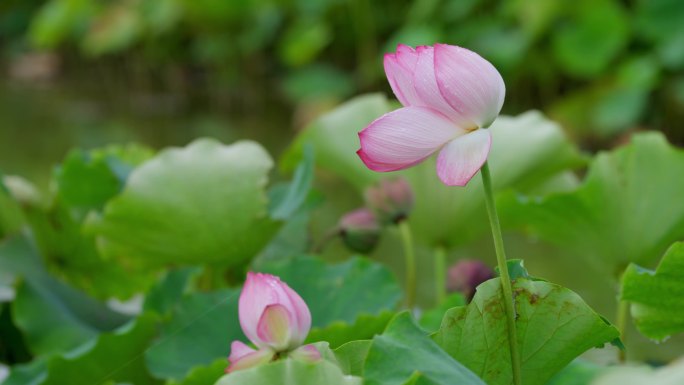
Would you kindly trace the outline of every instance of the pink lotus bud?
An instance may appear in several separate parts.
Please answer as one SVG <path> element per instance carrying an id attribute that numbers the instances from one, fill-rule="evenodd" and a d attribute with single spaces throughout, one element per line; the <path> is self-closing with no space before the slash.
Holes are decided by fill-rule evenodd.
<path id="1" fill-rule="evenodd" d="M 395 94 L 404 107 L 389 113 L 377 119 L 359 133 L 361 147 L 357 153 L 369 169 L 381 172 L 400 170 L 418 164 L 438 151 L 437 172 L 440 179 L 447 185 L 465 186 L 487 159 L 491 143 L 491 134 L 485 129 L 495 120 L 501 109 L 505 94 L 505 85 L 498 71 L 487 61 L 474 52 L 455 46 L 436 43 L 434 47 L 422 46 L 415 49 L 404 45 L 398 45 L 397 52 L 385 55 L 384 63 L 386 75 Z"/>
<path id="2" fill-rule="evenodd" d="M 366 208 L 359 208 L 343 216 L 340 220 L 338 225 L 342 239 L 346 246 L 355 251 L 362 253 L 367 253 L 373 250 L 379 240 L 381 228 L 373 212 Z"/>
<path id="3" fill-rule="evenodd" d="M 373 211 L 380 222 L 384 224 L 397 223 L 407 218 L 413 207 L 414 199 L 413 193 L 409 182 L 404 178 L 398 178 L 394 179 L 382 179 L 378 185 L 368 187 L 365 192 L 366 205 Z"/>
<path id="4" fill-rule="evenodd" d="M 240 324 L 245 335 L 259 350 L 252 349 L 240 341 L 234 341 L 231 346 L 231 353 L 229 357 L 230 365 L 227 371 L 229 372 L 254 366 L 272 361 L 280 353 L 286 353 L 292 351 L 300 351 L 299 356 L 308 360 L 315 359 L 317 350 L 312 346 L 301 347 L 309 332 L 311 325 L 311 314 L 306 304 L 300 296 L 286 284 L 277 277 L 268 274 L 248 272 L 239 300 L 239 316 Z"/>
<path id="5" fill-rule="evenodd" d="M 230 355 L 228 358 L 230 364 L 226 371 L 227 373 L 256 366 L 270 362 L 274 358 L 275 352 L 268 348 L 263 348 L 259 350 L 253 349 L 239 341 L 234 341 L 231 345 L 231 350 Z"/>
<path id="6" fill-rule="evenodd" d="M 457 291 L 463 293 L 467 300 L 471 300 L 475 292 L 476 287 L 483 282 L 495 277 L 495 273 L 491 268 L 481 261 L 477 260 L 463 259 L 451 266 L 448 271 L 447 282 L 447 287 L 448 291 L 453 292 Z"/>

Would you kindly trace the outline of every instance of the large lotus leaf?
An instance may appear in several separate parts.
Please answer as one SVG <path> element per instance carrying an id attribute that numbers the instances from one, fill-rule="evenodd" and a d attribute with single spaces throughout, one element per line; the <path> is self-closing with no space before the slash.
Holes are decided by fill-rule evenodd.
<path id="1" fill-rule="evenodd" d="M 368 352 L 373 342 L 372 340 L 357 340 L 355 341 L 351 341 L 340 346 L 334 350 L 335 358 L 339 366 L 345 374 L 348 374 L 363 377 L 363 370 Z"/>
<path id="2" fill-rule="evenodd" d="M 193 368 L 183 380 L 169 380 L 166 385 L 205 385 L 212 384 L 225 375 L 225 371 L 227 366 L 227 362 L 225 358 L 221 358 L 206 366 L 197 366 Z"/>
<path id="3" fill-rule="evenodd" d="M 73 150 L 55 171 L 53 180 L 55 188 L 49 204 L 46 208 L 36 204 L 24 206 L 24 210 L 34 236 L 41 251 L 49 270 L 76 286 L 100 298 L 107 298 L 114 296 L 124 298 L 131 296 L 148 285 L 151 279 L 147 274 L 138 273 L 132 274 L 126 267 L 103 258 L 96 250 L 94 237 L 83 232 L 83 221 L 91 210 L 100 211 L 106 202 L 121 191 L 131 170 L 152 156 L 151 150 L 137 145 L 121 146 L 113 145 L 88 151 Z"/>
<path id="4" fill-rule="evenodd" d="M 539 237 L 558 245 L 575 257 L 582 258 L 591 266 L 602 269 L 610 274 L 620 274 L 626 264 L 632 262 L 651 267 L 670 244 L 684 237 L 684 177 L 684 152 L 669 145 L 662 134 L 651 132 L 633 136 L 631 144 L 613 151 L 601 153 L 593 160 L 583 185 L 573 192 L 553 194 L 537 199 L 518 199 L 503 205 L 502 216 L 511 221 L 517 221 Z"/>
<path id="5" fill-rule="evenodd" d="M 23 332 L 29 346 L 34 354 L 41 355 L 63 352 L 87 342 L 102 332 L 113 330 L 127 321 L 128 317 L 113 311 L 101 303 L 55 279 L 47 273 L 33 245 L 25 237 L 15 237 L 0 245 L 0 268 L 24 279 L 17 291 L 16 297 L 12 304 L 12 312 L 15 323 Z"/>
<path id="6" fill-rule="evenodd" d="M 640 332 L 650 338 L 658 340 L 662 340 L 673 334 L 684 332 L 684 242 L 678 242 L 671 246 L 665 254 L 656 271 L 645 269 L 631 263 L 625 272 L 622 282 L 622 300 L 631 302 L 631 314 Z"/>
<path id="7" fill-rule="evenodd" d="M 157 320 L 155 316 L 149 315 L 144 315 L 139 318 L 110 333 L 103 333 L 73 350 L 66 353 L 53 356 L 43 361 L 38 361 L 32 364 L 20 367 L 7 379 L 7 384 L 56 385 L 68 384 L 73 385 L 87 385 L 109 383 L 129 383 L 139 385 L 156 385 L 160 382 L 152 378 L 148 372 L 142 355 L 157 332 L 156 326 Z"/>
<path id="8" fill-rule="evenodd" d="M 616 339 L 619 335 L 618 330 L 593 311 L 577 294 L 561 286 L 543 281 L 518 278 L 514 281 L 513 289 L 516 303 L 516 322 L 519 350 L 521 355 L 523 383 L 527 385 L 543 385 L 556 373 L 585 351 Z M 466 306 L 452 309 L 446 314 L 440 329 L 433 337 L 436 342 L 457 360 L 477 374 L 490 385 L 509 385 L 512 381 L 511 363 L 505 313 L 501 291 L 500 280 L 496 278 L 479 285 L 471 303 Z"/>
<path id="9" fill-rule="evenodd" d="M 355 153 L 359 146 L 358 132 L 373 120 L 393 108 L 382 95 L 366 95 L 354 99 L 316 121 L 300 135 L 283 160 L 285 167 L 294 164 L 299 157 L 304 143 L 313 143 L 318 155 L 316 161 L 319 166 L 334 172 L 361 190 L 372 182 L 384 177 L 403 175 L 408 178 L 415 193 L 415 207 L 409 220 L 417 239 L 429 245 L 453 246 L 464 244 L 488 230 L 480 177 L 475 176 L 465 188 L 449 188 L 441 183 L 436 174 L 434 157 L 411 169 L 389 174 L 377 173 L 366 168 Z M 499 117 L 491 127 L 493 142 L 489 160 L 495 187 L 501 189 L 512 187 L 523 190 L 533 189 L 567 169 L 582 163 L 582 159 L 575 148 L 564 135 L 560 127 L 537 112 L 529 112 L 516 117 Z"/>
<path id="10" fill-rule="evenodd" d="M 267 175 L 272 166 L 272 159 L 261 146 L 251 141 L 243 141 L 227 146 L 211 139 L 200 139 L 183 148 L 167 149 L 132 172 L 122 193 L 109 201 L 100 220 L 93 221 L 92 229 L 98 236 L 98 243 L 104 255 L 122 258 L 132 264 L 157 266 L 171 263 L 180 264 L 192 264 L 207 262 L 229 266 L 243 265 L 264 246 L 278 228 L 278 224 L 268 217 L 268 204 L 264 188 L 267 182 Z"/>
<path id="11" fill-rule="evenodd" d="M 188 290 L 192 279 L 201 272 L 201 268 L 197 267 L 186 268 L 170 270 L 165 273 L 154 286 L 149 289 L 145 295 L 143 310 L 153 312 L 162 315 L 168 314 L 181 300 Z"/>
<path id="12" fill-rule="evenodd" d="M 450 295 L 435 307 L 424 312 L 418 320 L 421 327 L 428 331 L 434 332 L 439 329 L 444 315 L 449 309 L 460 306 L 464 306 L 467 302 L 467 301 L 463 294 L 459 292 L 457 292 Z"/>
<path id="13" fill-rule="evenodd" d="M 48 268 L 52 273 L 64 279 L 75 286 L 99 298 L 108 298 L 113 296 L 123 298 L 129 297 L 140 291 L 150 283 L 152 279 L 149 273 L 139 272 L 132 274 L 128 267 L 101 256 L 97 251 L 94 237 L 90 234 L 85 234 L 82 228 L 83 224 L 79 216 L 84 214 L 75 214 L 73 208 L 57 201 L 55 205 L 47 209 L 34 206 L 25 207 L 26 217 Z"/>
<path id="14" fill-rule="evenodd" d="M 302 257 L 286 261 L 272 261 L 261 266 L 261 271 L 278 276 L 298 293 L 308 305 L 312 314 L 312 326 L 317 329 L 339 321 L 351 324 L 355 323 L 360 314 L 377 314 L 385 310 L 393 310 L 402 297 L 400 288 L 389 270 L 381 264 L 362 258 L 354 258 L 338 264 L 327 264 L 322 260 L 311 257 Z"/>
<path id="15" fill-rule="evenodd" d="M 325 360 L 314 363 L 306 363 L 291 359 L 286 359 L 277 362 L 239 371 L 226 375 L 219 380 L 215 385 L 271 385 L 275 384 L 284 385 L 361 385 L 361 378 L 344 375 L 340 369 L 334 364 Z"/>
<path id="16" fill-rule="evenodd" d="M 121 191 L 130 172 L 137 166 L 152 157 L 153 153 L 150 149 L 138 145 L 132 144 L 125 147 L 114 145 L 89 151 L 85 151 L 77 149 L 70 152 L 60 166 L 56 169 L 54 177 L 59 197 L 68 206 L 100 209 L 110 199 Z"/>
<path id="17" fill-rule="evenodd" d="M 240 340 L 247 342 L 240 327 L 237 314 L 238 306 L 239 290 L 229 289 L 208 293 L 197 293 L 189 294 L 178 303 L 169 315 L 169 320 L 162 324 L 159 337 L 155 344 L 145 352 L 145 359 L 152 374 L 158 378 L 168 378 L 178 380 L 185 378 L 193 367 L 200 365 L 208 365 L 220 358 L 227 358 L 230 350 L 231 341 Z"/>
<path id="18" fill-rule="evenodd" d="M 429 337 L 416 323 L 406 311 L 398 315 L 392 320 L 383 334 L 374 338 L 368 351 L 363 370 L 364 377 L 367 385 L 400 385 L 408 383 L 413 384 L 418 383 L 428 385 L 448 385 L 457 384 L 482 385 L 486 384 L 467 368 L 455 360 L 434 342 Z"/>
<path id="19" fill-rule="evenodd" d="M 324 341 L 329 343 L 330 348 L 336 348 L 348 342 L 358 340 L 369 339 L 382 332 L 393 317 L 395 313 L 390 311 L 384 311 L 376 315 L 360 314 L 354 323 L 349 323 L 342 321 L 336 321 L 325 327 L 321 327 L 312 329 L 309 334 L 306 343 L 311 342 Z"/>

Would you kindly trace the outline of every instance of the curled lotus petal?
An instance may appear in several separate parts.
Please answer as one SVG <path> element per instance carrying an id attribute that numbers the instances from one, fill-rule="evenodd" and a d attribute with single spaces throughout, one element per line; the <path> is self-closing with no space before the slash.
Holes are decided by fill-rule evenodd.
<path id="1" fill-rule="evenodd" d="M 491 133 L 487 130 L 477 130 L 473 132 L 457 138 L 448 143 L 441 151 L 437 160 L 437 172 L 439 177 L 443 183 L 449 186 L 465 186 L 470 180 L 480 169 L 486 160 L 491 146 Z"/>
<path id="2" fill-rule="evenodd" d="M 413 105 L 420 105 L 420 101 L 415 89 L 413 75 L 418 58 L 418 54 L 411 47 L 400 45 L 396 53 L 386 54 L 384 58 L 384 69 L 391 87 L 398 100 L 406 107 Z"/>
<path id="3" fill-rule="evenodd" d="M 231 346 L 230 355 L 227 359 L 232 362 L 236 361 L 245 356 L 252 353 L 257 351 L 248 346 L 242 342 L 237 340 L 232 342 Z"/>
<path id="4" fill-rule="evenodd" d="M 501 76 L 492 64 L 474 52 L 460 47 L 443 44 L 436 44 L 434 50 L 434 71 L 439 91 L 445 100 L 454 110 L 463 122 L 473 122 L 471 127 L 488 127 L 498 115 L 502 107 L 505 95 L 505 85 Z"/>
<path id="5" fill-rule="evenodd" d="M 420 101 L 417 105 L 425 107 L 429 107 L 438 111 L 449 118 L 452 125 L 465 128 L 471 125 L 471 122 L 465 121 L 451 106 L 443 97 L 438 85 L 435 72 L 434 57 L 434 49 L 431 47 L 419 47 L 418 51 L 419 55 L 413 76 L 413 80 L 417 95 Z"/>
<path id="6" fill-rule="evenodd" d="M 292 339 L 292 344 L 299 347 L 307 337 L 311 327 L 311 314 L 309 308 L 301 297 L 292 289 L 286 284 L 281 282 L 282 286 L 281 287 L 285 295 L 287 296 L 292 307 L 288 308 L 294 319 L 294 325 Z"/>
<path id="7" fill-rule="evenodd" d="M 258 350 L 254 350 L 243 343 L 239 341 L 234 341 L 231 345 L 231 352 L 229 358 L 229 365 L 225 373 L 230 373 L 238 370 L 245 369 L 267 363 L 273 359 L 275 352 L 269 348 L 262 348 Z"/>
<path id="8" fill-rule="evenodd" d="M 358 154 L 367 167 L 375 171 L 394 171 L 407 168 L 421 162 L 450 140 L 466 132 L 457 127 L 446 117 L 434 109 L 423 107 L 415 107 L 411 106 L 399 109 L 384 115 L 376 120 L 359 133 L 361 147 Z"/>
<path id="9" fill-rule="evenodd" d="M 320 352 L 313 344 L 309 344 L 300 347 L 292 352 L 289 356 L 294 359 L 307 362 L 314 362 L 319 361 L 322 357 Z"/>

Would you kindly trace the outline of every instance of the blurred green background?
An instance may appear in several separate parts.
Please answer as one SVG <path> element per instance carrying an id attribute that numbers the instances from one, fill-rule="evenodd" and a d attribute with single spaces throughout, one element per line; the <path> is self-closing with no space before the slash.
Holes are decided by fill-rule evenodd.
<path id="1" fill-rule="evenodd" d="M 508 87 L 503 114 L 516 115 L 535 108 L 559 123 L 567 136 L 589 153 L 623 144 L 632 133 L 645 130 L 662 131 L 673 145 L 684 144 L 684 0 L 412 0 L 46 0 L 5 0 L 0 3 L 0 172 L 22 175 L 46 189 L 54 168 L 72 147 L 93 148 L 112 143 L 139 142 L 155 148 L 185 144 L 200 136 L 212 136 L 226 143 L 245 137 L 259 141 L 278 160 L 300 129 L 328 110 L 356 95 L 371 92 L 392 93 L 383 73 L 382 56 L 400 43 L 415 45 L 441 42 L 463 46 L 479 52 L 500 70 Z M 552 247 L 534 237 L 509 232 L 507 239 L 510 255 L 525 258 L 532 272 L 576 290 L 604 315 L 614 320 L 617 283 L 600 272 L 587 273 L 572 242 L 565 248 Z M 313 215 L 313 240 L 320 239 L 345 211 L 356 208 L 361 202 L 359 191 L 349 188 L 357 178 L 321 173 L 316 176 L 328 202 Z M 662 167 L 653 151 L 642 175 L 664 176 L 651 186 L 665 198 L 655 199 L 664 213 L 680 214 L 668 204 L 677 199 L 682 184 L 670 183 L 681 164 L 672 164 L 672 173 L 659 166 L 660 174 L 648 172 L 651 163 Z M 532 142 L 518 134 L 518 148 L 535 147 L 518 176 L 556 166 L 552 158 L 563 154 L 549 140 Z M 659 346 L 630 330 L 633 355 L 663 362 L 681 354 L 682 336 Z M 478 231 L 449 254 L 449 259 L 482 258 L 493 264 L 489 233 Z M 373 256 L 402 274 L 397 234 L 390 231 Z M 429 234 L 452 230 L 451 226 L 434 226 L 431 215 L 440 211 L 441 199 L 423 200 L 432 206 L 418 228 Z M 430 260 L 419 265 L 422 301 L 429 304 L 432 293 Z M 464 228 L 487 229 L 481 207 L 470 212 L 473 223 L 453 219 Z M 534 114 L 506 123 L 523 132 L 516 122 L 546 127 L 546 121 Z M 340 242 L 334 242 L 323 255 L 330 260 L 350 255 Z M 426 183 L 414 183 L 425 195 L 453 193 Z M 376 95 L 363 102 L 385 113 L 389 106 Z M 597 235 L 620 233 L 623 217 L 618 218 Z M 319 151 L 317 160 L 327 156 L 332 164 L 344 166 L 333 151 Z M 359 114 L 341 119 L 348 128 L 352 120 L 378 117 Z M 644 191 L 641 178 L 635 178 L 635 197 Z M 507 170 L 501 179 L 517 177 Z M 561 203 L 558 217 L 566 215 Z M 425 247 L 418 254 L 431 254 Z M 457 201 L 451 209 L 463 208 Z M 643 218 L 658 219 L 658 213 Z"/>
<path id="2" fill-rule="evenodd" d="M 297 130 L 317 115 L 352 95 L 370 91 L 390 92 L 382 68 L 382 56 L 400 42 L 413 45 L 440 42 L 461 45 L 477 51 L 496 65 L 505 78 L 508 91 L 503 113 L 514 114 L 538 108 L 557 121 L 587 151 L 611 147 L 633 131 L 645 129 L 662 130 L 674 144 L 684 144 L 684 132 L 678 124 L 684 117 L 684 3 L 679 0 L 589 0 L 567 1 L 531 0 L 423 0 L 419 1 L 311 0 L 4 0 L 0 6 L 0 166 L 5 172 L 25 175 L 45 186 L 49 166 L 61 160 L 70 146 L 92 147 L 111 142 L 139 141 L 155 147 L 186 143 L 192 138 L 205 134 L 227 141 L 249 136 L 260 141 L 277 156 Z"/>

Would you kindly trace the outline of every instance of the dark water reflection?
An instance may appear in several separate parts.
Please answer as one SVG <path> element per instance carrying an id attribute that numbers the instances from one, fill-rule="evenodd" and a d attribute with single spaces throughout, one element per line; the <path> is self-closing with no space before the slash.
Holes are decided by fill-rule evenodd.
<path id="1" fill-rule="evenodd" d="M 209 136 L 227 143 L 246 138 L 260 141 L 275 158 L 281 153 L 293 135 L 291 113 L 283 103 L 266 95 L 258 104 L 251 104 L 243 100 L 226 104 L 220 99 L 190 97 L 182 91 L 152 92 L 130 91 L 123 85 L 111 85 L 105 80 L 98 84 L 98 80 L 92 78 L 83 84 L 62 80 L 54 82 L 22 81 L 4 79 L 0 81 L 0 170 L 5 173 L 23 175 L 45 188 L 53 166 L 61 161 L 71 147 L 92 148 L 112 143 L 138 142 L 156 148 L 183 145 L 198 137 Z"/>

